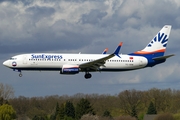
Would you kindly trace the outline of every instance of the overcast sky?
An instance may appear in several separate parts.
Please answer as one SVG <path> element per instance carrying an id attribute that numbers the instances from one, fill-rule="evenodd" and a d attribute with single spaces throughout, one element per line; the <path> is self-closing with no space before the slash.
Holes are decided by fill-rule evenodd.
<path id="1" fill-rule="evenodd" d="M 147 90 L 154 87 L 162 89 L 170 88 L 173 89 L 179 89 L 180 83 L 180 55 L 179 51 L 180 43 L 180 0 L 162 0 L 157 2 L 157 0 L 75 0 L 7 0 L 0 0 L 0 72 L 0 82 L 6 84 L 12 85 L 15 91 L 15 96 L 21 96 L 19 95 L 30 97 L 35 96 L 58 95 L 73 95 L 77 93 L 87 93 L 110 94 L 114 95 L 124 90 L 129 89 Z M 143 49 L 151 40 L 162 27 L 167 24 L 172 26 L 172 28 L 166 52 L 166 54 L 173 54 L 177 55 L 169 59 L 164 63 L 151 68 L 147 68 L 139 70 L 127 72 L 121 72 L 111 73 L 113 72 L 92 73 L 93 77 L 89 80 L 85 80 L 84 73 L 69 76 L 61 75 L 57 71 L 51 72 L 27 71 L 23 71 L 23 77 L 19 77 L 17 72 L 3 66 L 2 62 L 14 55 L 25 53 L 40 52 L 71 53 L 102 53 L 103 50 L 108 47 L 109 49 L 108 53 L 112 53 L 119 43 L 122 41 L 123 45 L 121 49 L 121 53 L 131 53 Z"/>

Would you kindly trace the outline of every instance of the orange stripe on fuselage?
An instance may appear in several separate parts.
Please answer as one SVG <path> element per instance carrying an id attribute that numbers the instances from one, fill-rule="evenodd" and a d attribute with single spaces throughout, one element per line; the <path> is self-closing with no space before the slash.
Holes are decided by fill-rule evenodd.
<path id="1" fill-rule="evenodd" d="M 161 50 L 151 51 L 153 52 L 142 51 L 138 51 L 134 53 L 136 54 L 150 54 L 162 52 L 165 52 L 166 49 L 162 49 Z"/>

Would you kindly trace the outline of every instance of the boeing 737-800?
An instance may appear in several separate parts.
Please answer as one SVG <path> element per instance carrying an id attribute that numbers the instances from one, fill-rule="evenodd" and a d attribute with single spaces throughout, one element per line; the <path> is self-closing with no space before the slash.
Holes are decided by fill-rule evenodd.
<path id="1" fill-rule="evenodd" d="M 85 72 L 85 76 L 83 76 L 87 79 L 92 77 L 91 76 L 90 72 L 103 71 L 110 71 L 114 72 L 121 71 L 126 71 L 139 69 L 147 67 L 152 67 L 158 64 L 165 62 L 167 58 L 168 58 L 174 55 L 173 54 L 164 56 L 164 55 L 168 41 L 171 29 L 171 25 L 165 25 L 150 42 L 144 49 L 139 51 L 128 54 L 119 54 L 120 46 L 121 48 L 122 43 L 120 43 L 115 51 L 111 54 L 98 54 L 74 54 L 52 53 L 40 53 L 22 54 L 14 56 L 4 62 L 3 65 L 12 69 L 15 71 L 21 72 L 19 74 L 20 78 L 22 75 L 21 71 L 26 70 L 38 70 L 40 71 L 45 70 L 52 71 L 50 70 L 56 71 L 60 71 L 60 74 L 71 75 L 77 74 L 80 72 Z"/>

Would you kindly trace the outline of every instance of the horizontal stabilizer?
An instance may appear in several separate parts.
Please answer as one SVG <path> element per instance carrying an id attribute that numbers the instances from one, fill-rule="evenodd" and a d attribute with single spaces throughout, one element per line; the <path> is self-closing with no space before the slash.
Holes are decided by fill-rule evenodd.
<path id="1" fill-rule="evenodd" d="M 175 55 L 173 54 L 170 55 L 158 57 L 153 58 L 153 60 L 158 60 L 156 61 L 160 60 L 163 60 L 173 56 Z"/>

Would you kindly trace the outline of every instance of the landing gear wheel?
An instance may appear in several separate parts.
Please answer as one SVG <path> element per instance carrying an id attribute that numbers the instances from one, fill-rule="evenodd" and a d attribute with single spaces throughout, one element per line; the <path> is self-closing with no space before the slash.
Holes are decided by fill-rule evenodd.
<path id="1" fill-rule="evenodd" d="M 89 73 L 87 73 L 83 76 L 87 79 L 88 79 L 92 77 L 93 76 Z"/>
<path id="2" fill-rule="evenodd" d="M 21 74 L 20 72 L 19 77 L 22 77 L 22 73 Z"/>

